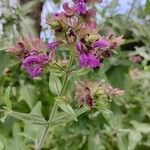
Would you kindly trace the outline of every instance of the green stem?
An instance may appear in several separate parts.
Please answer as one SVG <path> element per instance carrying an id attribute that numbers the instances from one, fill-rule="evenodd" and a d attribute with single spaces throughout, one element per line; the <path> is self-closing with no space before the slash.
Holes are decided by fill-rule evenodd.
<path id="1" fill-rule="evenodd" d="M 69 78 L 68 73 L 66 73 L 64 79 L 63 85 L 61 91 L 60 96 L 63 95 L 64 92 L 67 84 L 68 78 L 68 76 Z"/>
<path id="2" fill-rule="evenodd" d="M 46 136 L 47 138 L 48 130 L 51 124 L 50 123 L 53 119 L 53 118 L 57 111 L 58 107 L 58 101 L 56 100 L 53 107 L 51 114 L 48 121 L 49 122 L 44 129 L 41 136 L 38 144 L 35 149 L 37 150 L 41 150 L 42 147 L 44 143 Z"/>
<path id="3" fill-rule="evenodd" d="M 67 71 L 56 63 L 54 63 L 58 68 L 65 72 Z"/>
<path id="4" fill-rule="evenodd" d="M 132 5 L 131 3 L 131 7 L 128 14 L 127 15 L 126 20 L 127 22 L 129 18 L 132 13 L 132 12 L 137 0 L 133 0 Z"/>
<path id="5" fill-rule="evenodd" d="M 42 147 L 44 143 L 46 136 L 47 138 L 48 131 L 51 125 L 51 123 L 58 109 L 58 100 L 56 100 L 52 109 L 52 111 L 49 118 L 48 123 L 43 130 L 42 134 L 38 143 L 36 147 L 35 146 L 35 150 L 41 150 Z M 62 88 L 60 93 L 59 96 L 63 95 L 64 92 L 67 84 L 68 78 L 69 77 L 68 73 L 71 67 L 73 59 L 71 55 L 70 57 L 70 60 L 67 71 L 64 78 Z"/>

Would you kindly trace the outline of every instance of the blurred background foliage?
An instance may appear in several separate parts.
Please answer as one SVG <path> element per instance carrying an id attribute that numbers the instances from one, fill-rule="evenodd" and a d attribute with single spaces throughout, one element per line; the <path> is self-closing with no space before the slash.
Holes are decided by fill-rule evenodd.
<path id="1" fill-rule="evenodd" d="M 129 11 L 125 14 L 121 14 L 117 13 L 118 4 L 117 0 L 112 2 L 101 10 L 96 7 L 101 18 L 99 22 L 100 29 L 104 34 L 110 27 L 114 31 L 116 35 L 123 35 L 126 40 L 125 44 L 121 46 L 120 50 L 109 61 L 105 62 L 102 68 L 93 72 L 81 72 L 77 74 L 81 79 L 84 74 L 94 80 L 105 80 L 109 82 L 114 86 L 125 90 L 125 96 L 106 103 L 101 103 L 102 106 L 89 112 L 86 113 L 80 117 L 78 122 L 73 121 L 67 124 L 56 126 L 51 129 L 44 148 L 42 150 L 47 150 L 51 149 L 56 150 L 150 150 L 150 29 L 150 1 L 148 0 L 147 1 L 144 6 L 136 6 L 136 0 L 132 1 Z M 19 36 L 28 36 L 28 34 L 32 34 L 36 36 L 40 35 L 41 28 L 40 23 L 40 16 L 44 0 L 21 0 L 17 2 L 9 0 L 1 0 L 0 3 L 0 105 L 1 109 L 5 105 L 6 91 L 7 86 L 11 86 L 11 99 L 13 110 L 20 112 L 37 114 L 47 119 L 54 102 L 54 95 L 49 91 L 48 82 L 48 74 L 42 76 L 42 78 L 35 80 L 31 80 L 21 68 L 19 61 L 5 53 L 5 50 L 15 42 Z M 33 143 L 39 135 L 41 126 L 32 124 L 26 121 L 22 122 L 11 117 L 6 118 L 5 123 L 3 123 L 5 119 L 1 113 L 0 132 L 0 150 L 27 150 L 33 149 Z M 54 1 L 58 6 L 60 1 Z"/>

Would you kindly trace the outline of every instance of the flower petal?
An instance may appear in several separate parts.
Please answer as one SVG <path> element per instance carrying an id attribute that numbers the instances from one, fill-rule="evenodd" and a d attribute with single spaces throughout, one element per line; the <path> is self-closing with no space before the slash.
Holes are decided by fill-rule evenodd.
<path id="1" fill-rule="evenodd" d="M 105 48 L 109 47 L 109 42 L 108 41 L 104 39 L 101 39 L 97 41 L 91 46 L 94 48 Z"/>

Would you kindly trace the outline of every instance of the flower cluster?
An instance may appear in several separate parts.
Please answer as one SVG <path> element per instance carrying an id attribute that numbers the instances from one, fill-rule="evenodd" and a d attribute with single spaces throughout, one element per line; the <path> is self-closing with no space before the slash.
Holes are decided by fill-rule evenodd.
<path id="1" fill-rule="evenodd" d="M 31 36 L 30 35 L 28 39 L 24 38 L 22 38 L 17 42 L 16 46 L 12 47 L 10 47 L 7 51 L 7 52 L 12 53 L 17 56 L 21 58 L 22 60 L 22 65 L 23 67 L 27 72 L 30 76 L 31 78 L 36 77 L 41 75 L 43 71 L 43 67 L 48 64 L 48 63 L 52 61 L 53 57 L 52 52 L 48 54 L 46 50 L 47 48 L 46 44 L 44 42 L 37 38 L 34 38 Z"/>
<path id="2" fill-rule="evenodd" d="M 54 13 L 47 17 L 47 22 L 50 26 L 55 32 L 56 40 L 48 44 L 48 46 L 42 41 L 40 39 L 36 39 L 30 36 L 28 39 L 23 38 L 18 42 L 16 46 L 8 49 L 8 52 L 12 53 L 22 58 L 23 67 L 28 73 L 32 78 L 39 76 L 42 74 L 44 67 L 52 61 L 54 56 L 57 49 L 60 45 L 64 46 L 66 48 L 73 49 L 79 61 L 80 68 L 81 67 L 94 69 L 92 68 L 99 68 L 103 60 L 110 57 L 114 49 L 123 43 L 122 36 L 115 38 L 112 33 L 106 36 L 101 36 L 99 28 L 95 20 L 96 10 L 92 8 L 90 4 L 97 2 L 101 4 L 102 0 L 73 0 L 74 5 L 69 6 L 68 2 L 63 4 L 63 11 L 59 13 Z"/>
<path id="3" fill-rule="evenodd" d="M 94 107 L 94 97 L 98 95 L 100 94 L 98 93 L 103 93 L 104 95 L 109 97 L 112 96 L 120 96 L 124 95 L 124 91 L 117 88 L 114 88 L 110 85 L 103 83 L 97 82 L 93 82 L 88 81 L 84 82 L 78 82 L 76 85 L 76 98 L 78 101 L 79 106 L 82 106 L 84 104 L 88 106 L 90 108 Z M 101 94 L 100 96 L 102 96 Z"/>
<path id="4" fill-rule="evenodd" d="M 76 49 L 76 53 L 78 57 L 79 61 L 81 67 L 90 68 L 95 68 L 100 67 L 101 64 L 104 59 L 110 57 L 112 53 L 113 50 L 115 49 L 124 42 L 122 36 L 115 38 L 112 33 L 106 36 L 105 37 L 101 36 L 99 28 L 95 20 L 94 19 L 96 14 L 96 10 L 91 8 L 90 7 L 90 3 L 94 3 L 97 2 L 101 3 L 103 1 L 101 0 L 73 0 L 74 4 L 73 6 L 69 6 L 69 4 L 64 2 L 63 7 L 64 11 L 57 13 L 51 14 L 51 15 L 47 17 L 47 22 L 55 32 L 56 39 L 62 42 L 61 43 L 61 44 L 74 46 L 74 49 Z M 57 41 L 51 43 L 48 45 L 55 45 L 54 47 L 55 51 L 59 45 Z"/>

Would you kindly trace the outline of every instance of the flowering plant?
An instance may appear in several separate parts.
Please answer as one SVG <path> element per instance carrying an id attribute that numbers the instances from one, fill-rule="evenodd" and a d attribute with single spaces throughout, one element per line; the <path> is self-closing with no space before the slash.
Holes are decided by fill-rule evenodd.
<path id="1" fill-rule="evenodd" d="M 68 2 L 63 4 L 63 11 L 59 13 L 55 13 L 47 16 L 47 23 L 50 27 L 55 33 L 55 40 L 47 44 L 40 39 L 32 37 L 31 35 L 27 38 L 22 37 L 18 41 L 15 46 L 9 48 L 7 52 L 15 55 L 21 62 L 23 68 L 34 81 L 48 72 L 50 72 L 49 82 L 49 86 L 50 90 L 55 96 L 55 102 L 50 114 L 48 121 L 35 115 L 30 115 L 30 117 L 26 114 L 20 114 L 11 110 L 12 109 L 10 105 L 7 106 L 8 111 L 7 111 L 6 115 L 10 115 L 22 120 L 22 117 L 31 118 L 32 122 L 37 123 L 44 126 L 42 131 L 40 135 L 35 143 L 34 149 L 39 150 L 43 147 L 49 129 L 55 125 L 62 123 L 66 123 L 72 120 L 76 120 L 77 122 L 77 117 L 83 113 L 94 108 L 98 108 L 103 101 L 107 101 L 110 97 L 115 96 L 120 96 L 124 94 L 124 91 L 120 90 L 100 81 L 89 81 L 89 78 L 85 79 L 81 78 L 82 75 L 86 75 L 89 71 L 93 71 L 97 69 L 101 69 L 104 60 L 110 58 L 115 51 L 124 41 L 121 36 L 115 37 L 111 32 L 104 36 L 102 35 L 98 25 L 95 20 L 96 12 L 95 8 L 91 8 L 91 3 L 101 3 L 103 0 L 73 0 L 73 6 L 69 6 Z M 70 85 L 74 87 L 73 91 L 69 90 Z"/>

